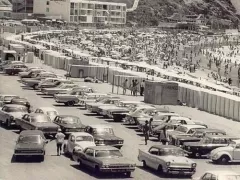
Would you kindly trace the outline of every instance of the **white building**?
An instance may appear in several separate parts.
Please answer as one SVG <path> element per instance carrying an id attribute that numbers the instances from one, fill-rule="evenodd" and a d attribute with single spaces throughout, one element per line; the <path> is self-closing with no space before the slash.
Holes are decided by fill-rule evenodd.
<path id="1" fill-rule="evenodd" d="M 110 24 L 121 25 L 126 23 L 126 4 L 122 3 L 104 2 L 99 1 L 73 0 L 34 0 L 34 5 L 33 10 L 34 14 L 43 14 L 47 16 L 60 16 L 64 20 L 71 23 L 87 24 L 100 23 L 106 23 Z"/>
<path id="2" fill-rule="evenodd" d="M 0 0 L 0 18 L 11 18 L 12 6 L 12 4 L 7 0 Z"/>

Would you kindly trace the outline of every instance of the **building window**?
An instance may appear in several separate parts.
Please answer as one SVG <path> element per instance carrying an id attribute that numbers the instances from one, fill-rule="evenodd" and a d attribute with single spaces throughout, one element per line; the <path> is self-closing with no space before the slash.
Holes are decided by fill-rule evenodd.
<path id="1" fill-rule="evenodd" d="M 93 15 L 93 14 L 92 10 L 88 10 L 87 13 L 87 15 Z"/>
<path id="2" fill-rule="evenodd" d="M 88 9 L 94 9 L 94 4 L 88 4 Z"/>
<path id="3" fill-rule="evenodd" d="M 49 12 L 49 8 L 46 8 L 46 12 Z"/>
<path id="4" fill-rule="evenodd" d="M 103 5 L 103 9 L 106 10 L 108 9 L 108 6 L 107 5 Z"/>
<path id="5" fill-rule="evenodd" d="M 80 21 L 83 22 L 87 22 L 87 17 L 85 16 L 80 16 Z"/>
<path id="6" fill-rule="evenodd" d="M 87 9 L 88 5 L 89 4 L 83 3 L 82 4 L 82 8 Z"/>
<path id="7" fill-rule="evenodd" d="M 118 10 L 122 8 L 120 6 L 116 6 L 117 11 Z"/>
<path id="8" fill-rule="evenodd" d="M 95 7 L 95 9 L 103 9 L 103 6 L 100 4 L 96 4 Z"/>
<path id="9" fill-rule="evenodd" d="M 73 16 L 70 16 L 70 22 L 73 22 L 74 18 L 73 20 Z"/>
<path id="10" fill-rule="evenodd" d="M 80 15 L 86 15 L 87 13 L 87 11 L 85 10 L 81 10 L 80 13 Z"/>
<path id="11" fill-rule="evenodd" d="M 48 1 L 47 0 L 46 5 L 49 5 L 51 3 Z"/>
<path id="12" fill-rule="evenodd" d="M 71 8 L 74 8 L 74 3 L 71 3 Z"/>
<path id="13" fill-rule="evenodd" d="M 78 15 L 78 10 L 75 9 L 75 15 Z"/>
<path id="14" fill-rule="evenodd" d="M 74 15 L 74 9 L 71 9 L 70 11 L 70 15 Z"/>
<path id="15" fill-rule="evenodd" d="M 78 16 L 74 16 L 74 22 L 78 22 Z"/>
<path id="16" fill-rule="evenodd" d="M 126 7 L 124 5 L 123 10 L 124 11 L 126 11 Z"/>

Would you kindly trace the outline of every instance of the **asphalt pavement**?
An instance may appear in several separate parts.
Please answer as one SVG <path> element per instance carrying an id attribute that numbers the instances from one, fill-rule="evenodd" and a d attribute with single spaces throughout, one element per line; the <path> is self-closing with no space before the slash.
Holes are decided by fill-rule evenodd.
<path id="1" fill-rule="evenodd" d="M 87 180 L 100 179 L 95 177 L 92 172 L 85 169 L 80 170 L 77 163 L 64 156 L 56 156 L 56 143 L 54 140 L 48 143 L 46 147 L 46 156 L 44 162 L 13 162 L 12 157 L 16 140 L 18 136 L 18 130 L 7 130 L 0 126 L 0 179 L 7 180 L 54 180 L 73 180 L 82 179 Z M 142 168 L 142 164 L 137 159 L 138 153 L 138 149 L 148 149 L 151 145 L 160 143 L 153 139 L 151 140 L 148 145 L 144 145 L 144 138 L 141 134 L 130 127 L 105 119 L 91 115 L 85 110 L 83 110 L 78 107 L 68 107 L 57 105 L 53 99 L 40 95 L 40 93 L 34 90 L 24 87 L 18 80 L 18 76 L 7 76 L 3 74 L 0 74 L 0 94 L 15 94 L 28 99 L 34 108 L 41 107 L 53 107 L 57 109 L 60 114 L 79 116 L 84 124 L 92 124 L 107 123 L 113 126 L 116 135 L 124 139 L 124 145 L 121 150 L 124 156 L 138 164 L 136 170 L 129 179 L 144 180 L 149 179 L 153 180 L 162 179 L 166 179 L 157 174 L 158 173 L 148 169 L 146 170 Z M 174 111 L 188 117 L 198 120 L 200 120 L 212 127 L 223 129 L 230 134 L 239 135 L 240 127 L 239 122 L 235 122 L 230 120 L 203 112 L 193 108 L 183 107 L 169 106 L 171 111 Z M 211 164 L 208 159 L 196 159 L 197 167 L 197 171 L 194 177 L 202 175 L 207 170 L 226 169 L 235 171 L 240 173 L 240 164 L 229 165 L 225 166 Z M 101 92 L 111 92 L 111 85 L 105 84 L 86 84 L 80 79 L 75 79 L 78 84 L 91 86 Z M 143 100 L 143 97 L 121 96 L 123 99 L 132 100 Z M 102 179 L 122 179 L 125 177 L 108 175 L 100 178 Z M 65 72 L 61 70 L 56 70 L 41 64 L 42 67 L 55 72 L 58 74 L 64 74 Z M 171 176 L 167 179 L 178 179 L 178 177 Z"/>

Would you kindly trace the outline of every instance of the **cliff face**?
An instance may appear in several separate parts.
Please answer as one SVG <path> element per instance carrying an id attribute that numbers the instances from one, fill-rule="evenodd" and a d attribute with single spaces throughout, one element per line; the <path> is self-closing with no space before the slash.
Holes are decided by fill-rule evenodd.
<path id="1" fill-rule="evenodd" d="M 129 21 L 139 23 L 137 24 L 145 26 L 152 25 L 156 25 L 156 22 L 162 20 L 167 17 L 171 16 L 174 13 L 179 13 L 187 15 L 200 14 L 204 14 L 208 18 L 212 20 L 223 19 L 230 20 L 235 23 L 239 21 L 240 17 L 237 12 L 240 12 L 240 0 L 140 0 L 137 8 L 134 12 L 129 12 L 127 16 Z"/>

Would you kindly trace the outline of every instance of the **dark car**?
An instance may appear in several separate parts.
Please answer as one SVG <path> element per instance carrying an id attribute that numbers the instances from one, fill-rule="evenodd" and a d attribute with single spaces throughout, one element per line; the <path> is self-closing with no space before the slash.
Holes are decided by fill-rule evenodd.
<path id="1" fill-rule="evenodd" d="M 70 115 L 58 115 L 58 117 L 57 115 L 53 121 L 55 124 L 59 125 L 63 133 L 67 135 L 71 134 L 73 132 L 81 132 L 85 131 L 85 128 L 86 126 L 82 124 L 82 123 L 79 117 Z"/>
<path id="2" fill-rule="evenodd" d="M 190 142 L 199 142 L 204 136 L 209 135 L 226 135 L 226 132 L 222 130 L 216 129 L 200 129 L 196 130 L 192 135 L 177 135 L 176 138 L 176 144 L 174 145 L 181 146 L 185 144 L 183 143 Z"/>
<path id="3" fill-rule="evenodd" d="M 222 147 L 228 146 L 228 145 L 232 139 L 233 140 L 240 139 L 240 138 L 230 136 L 220 135 L 206 135 L 201 141 L 197 142 L 190 142 L 184 143 L 183 148 L 186 153 L 191 157 L 198 158 L 208 154 L 213 150 L 217 148 Z"/>
<path id="4" fill-rule="evenodd" d="M 46 135 L 53 135 L 55 136 L 59 128 L 59 126 L 52 122 L 51 123 L 51 119 L 47 115 L 39 113 L 32 113 L 30 114 L 26 114 L 20 119 L 16 119 L 15 121 L 16 125 L 21 129 L 19 130 L 40 130 Z"/>
<path id="5" fill-rule="evenodd" d="M 26 157 L 24 156 L 30 157 L 28 156 L 35 157 L 39 157 L 40 159 L 40 161 L 44 161 L 45 150 L 45 146 L 47 142 L 48 143 L 42 131 L 36 130 L 25 130 L 27 131 L 22 131 L 19 136 L 15 146 L 14 155 L 16 161 L 20 160 L 21 157 Z"/>
<path id="6" fill-rule="evenodd" d="M 101 124 L 97 125 L 91 125 L 86 127 L 85 131 L 90 134 L 93 135 L 95 142 L 96 145 L 99 146 L 107 145 L 119 148 L 120 149 L 123 145 L 124 140 L 123 139 L 116 136 L 114 134 L 113 128 L 111 126 L 104 124 Z"/>
<path id="7" fill-rule="evenodd" d="M 26 65 L 22 64 L 13 64 L 8 67 L 4 69 L 4 72 L 9 75 L 15 75 L 19 73 L 20 72 L 24 72 L 28 67 Z"/>
<path id="8" fill-rule="evenodd" d="M 29 104 L 29 101 L 25 98 L 13 98 L 10 103 L 11 104 L 15 104 L 22 105 L 26 106 L 28 102 Z"/>

